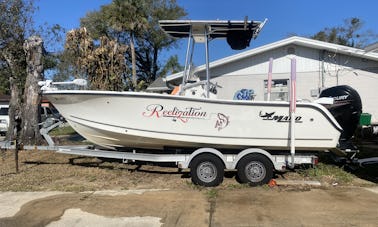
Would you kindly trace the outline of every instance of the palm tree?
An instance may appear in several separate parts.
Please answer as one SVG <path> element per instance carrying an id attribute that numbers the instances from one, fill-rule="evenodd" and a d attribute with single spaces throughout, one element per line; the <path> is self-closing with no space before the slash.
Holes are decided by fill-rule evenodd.
<path id="1" fill-rule="evenodd" d="M 146 12 L 146 1 L 140 0 L 113 0 L 112 3 L 104 7 L 104 11 L 108 18 L 111 26 L 117 34 L 115 34 L 117 39 L 120 40 L 129 39 L 130 52 L 132 60 L 132 78 L 133 88 L 136 89 L 137 87 L 136 63 L 135 44 L 135 39 L 140 33 L 148 29 L 148 24 Z"/>

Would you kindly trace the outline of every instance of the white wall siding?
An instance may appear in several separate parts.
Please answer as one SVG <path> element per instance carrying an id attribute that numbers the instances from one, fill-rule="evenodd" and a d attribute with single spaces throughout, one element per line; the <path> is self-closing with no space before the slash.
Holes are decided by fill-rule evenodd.
<path id="1" fill-rule="evenodd" d="M 253 89 L 255 93 L 257 95 L 255 100 L 263 100 L 264 96 L 264 80 L 266 76 L 264 75 L 256 75 L 256 74 L 252 76 L 250 75 L 227 75 L 213 79 L 213 81 L 218 83 L 221 87 L 223 87 L 218 89 L 218 98 L 225 99 L 233 99 L 234 96 L 237 91 L 241 89 Z"/>
<path id="2" fill-rule="evenodd" d="M 360 70 L 356 70 L 357 75 L 355 74 L 350 74 L 343 76 L 339 79 L 340 84 L 345 84 L 350 86 L 357 90 L 361 98 L 363 106 L 363 111 L 372 114 L 372 121 L 378 122 L 378 78 L 377 74 Z"/>
<path id="3" fill-rule="evenodd" d="M 269 60 L 272 56 L 274 60 L 273 65 L 273 74 L 277 74 L 290 72 L 291 67 L 290 62 L 291 62 L 291 58 L 295 57 L 297 60 L 297 72 L 310 72 L 319 71 L 320 65 L 318 58 L 318 51 L 309 51 L 310 48 L 296 47 L 297 52 L 300 53 L 305 54 L 305 56 L 301 55 L 289 55 L 286 53 L 289 46 L 286 46 L 265 53 L 242 59 L 239 61 L 233 62 L 209 69 L 212 76 L 213 77 L 228 75 L 253 75 L 266 74 L 267 76 L 269 65 Z M 204 77 L 204 73 L 200 72 L 201 77 Z"/>

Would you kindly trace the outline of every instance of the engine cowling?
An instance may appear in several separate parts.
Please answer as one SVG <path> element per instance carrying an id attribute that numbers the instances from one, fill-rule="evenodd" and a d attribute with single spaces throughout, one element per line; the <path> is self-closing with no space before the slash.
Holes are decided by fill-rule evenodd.
<path id="1" fill-rule="evenodd" d="M 358 126 L 361 113 L 362 113 L 362 104 L 361 99 L 357 91 L 351 87 L 347 85 L 341 85 L 339 86 L 331 87 L 323 90 L 319 96 L 320 98 L 325 97 L 331 97 L 334 99 L 334 103 L 330 105 L 324 105 L 330 112 L 334 117 L 343 129 L 340 137 L 340 141 L 346 141 L 350 140 L 353 136 Z"/>

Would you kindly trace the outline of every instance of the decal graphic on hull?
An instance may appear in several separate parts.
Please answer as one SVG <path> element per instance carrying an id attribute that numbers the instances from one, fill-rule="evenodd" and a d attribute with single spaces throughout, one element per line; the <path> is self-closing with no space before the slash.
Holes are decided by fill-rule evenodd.
<path id="1" fill-rule="evenodd" d="M 218 131 L 228 126 L 229 122 L 229 117 L 228 117 L 225 115 L 221 113 L 219 113 L 217 114 L 218 120 L 216 121 L 215 128 L 219 129 L 218 130 Z"/>
<path id="2" fill-rule="evenodd" d="M 276 112 L 269 112 L 271 113 L 265 112 L 265 114 L 264 115 L 262 111 L 260 111 L 259 116 L 260 118 L 261 116 L 262 120 L 269 120 L 279 122 L 290 122 L 291 118 L 290 116 L 286 115 L 278 115 L 274 113 Z M 295 118 L 295 122 L 298 123 L 302 123 L 302 117 L 300 116 L 296 116 Z"/>

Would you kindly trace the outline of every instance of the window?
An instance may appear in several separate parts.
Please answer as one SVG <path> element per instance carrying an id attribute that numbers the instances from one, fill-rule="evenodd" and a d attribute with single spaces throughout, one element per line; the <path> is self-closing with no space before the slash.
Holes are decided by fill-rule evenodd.
<path id="1" fill-rule="evenodd" d="M 6 107 L 0 107 L 0 115 L 8 115 L 8 109 L 10 108 Z"/>
<path id="2" fill-rule="evenodd" d="M 276 80 L 272 80 L 272 84 L 271 91 L 270 100 L 273 101 L 288 101 L 289 97 L 288 91 L 289 91 L 288 87 L 289 79 L 274 79 Z M 264 100 L 267 100 L 268 98 L 267 90 L 268 80 L 264 80 Z"/>

